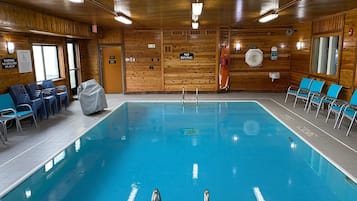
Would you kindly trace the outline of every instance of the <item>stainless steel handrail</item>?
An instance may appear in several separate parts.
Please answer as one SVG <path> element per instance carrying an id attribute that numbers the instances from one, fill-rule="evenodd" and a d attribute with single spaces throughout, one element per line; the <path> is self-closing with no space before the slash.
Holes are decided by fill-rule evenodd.
<path id="1" fill-rule="evenodd" d="M 152 194 L 151 201 L 161 201 L 161 198 L 160 193 L 158 189 L 157 187 L 156 190 L 155 188 Z"/>

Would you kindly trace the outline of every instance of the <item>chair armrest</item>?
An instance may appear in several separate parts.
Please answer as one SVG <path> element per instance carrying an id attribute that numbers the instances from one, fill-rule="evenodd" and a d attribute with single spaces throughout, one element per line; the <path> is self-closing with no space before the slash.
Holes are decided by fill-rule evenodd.
<path id="1" fill-rule="evenodd" d="M 0 115 L 11 113 L 16 113 L 16 111 L 12 108 L 6 108 L 1 110 L 0 111 Z"/>
<path id="2" fill-rule="evenodd" d="M 336 99 L 336 100 L 330 103 L 329 105 L 332 106 L 341 106 L 342 108 L 348 105 L 348 102 L 340 99 Z"/>
<path id="3" fill-rule="evenodd" d="M 28 110 L 32 111 L 32 109 L 30 105 L 28 104 L 20 104 L 16 106 L 16 109 L 27 108 L 28 108 Z"/>
<path id="4" fill-rule="evenodd" d="M 288 91 L 291 90 L 298 90 L 299 88 L 299 87 L 295 85 L 291 85 L 288 87 Z"/>
<path id="5" fill-rule="evenodd" d="M 67 87 L 64 85 L 59 85 L 61 86 L 56 86 L 56 91 L 59 92 L 66 92 L 67 91 Z"/>
<path id="6" fill-rule="evenodd" d="M 41 91 L 43 96 L 49 96 L 57 94 L 56 93 L 56 88 L 43 88 L 45 89 L 41 89 L 43 90 Z"/>

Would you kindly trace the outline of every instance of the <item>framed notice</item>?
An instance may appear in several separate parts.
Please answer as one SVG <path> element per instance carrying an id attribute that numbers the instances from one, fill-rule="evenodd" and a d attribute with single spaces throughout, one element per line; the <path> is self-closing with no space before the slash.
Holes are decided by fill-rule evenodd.
<path id="1" fill-rule="evenodd" d="M 19 73 L 23 73 L 32 72 L 32 65 L 31 54 L 30 50 L 18 50 L 16 51 L 18 60 L 18 65 Z"/>

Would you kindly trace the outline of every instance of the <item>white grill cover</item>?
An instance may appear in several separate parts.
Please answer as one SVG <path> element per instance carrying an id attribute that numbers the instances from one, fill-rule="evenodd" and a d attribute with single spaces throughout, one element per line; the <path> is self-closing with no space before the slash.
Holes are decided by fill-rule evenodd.
<path id="1" fill-rule="evenodd" d="M 79 87 L 78 88 L 78 96 L 83 114 L 88 115 L 104 110 L 104 108 L 107 108 L 107 103 L 104 90 L 94 79 L 92 79 L 85 82 L 81 83 Z"/>

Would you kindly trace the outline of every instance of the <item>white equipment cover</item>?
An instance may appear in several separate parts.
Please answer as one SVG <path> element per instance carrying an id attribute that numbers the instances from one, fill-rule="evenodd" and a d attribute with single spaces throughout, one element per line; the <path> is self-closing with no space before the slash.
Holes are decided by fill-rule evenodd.
<path id="1" fill-rule="evenodd" d="M 104 89 L 93 79 L 92 79 L 85 82 L 81 83 L 79 87 L 78 88 L 78 96 L 83 114 L 88 115 L 101 111 L 108 107 L 105 95 Z"/>

